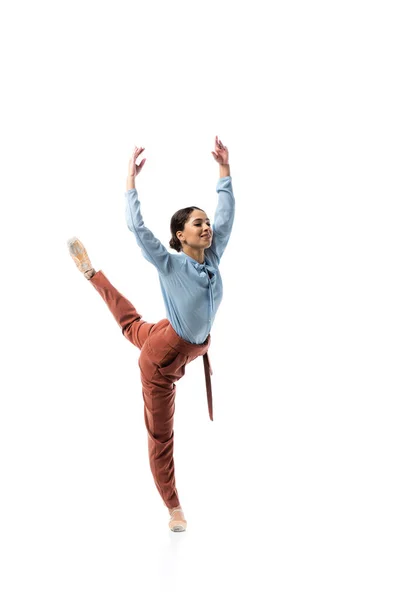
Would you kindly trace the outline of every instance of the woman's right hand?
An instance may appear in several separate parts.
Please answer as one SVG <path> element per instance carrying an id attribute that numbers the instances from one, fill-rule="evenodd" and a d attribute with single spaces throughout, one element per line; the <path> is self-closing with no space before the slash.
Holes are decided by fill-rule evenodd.
<path id="1" fill-rule="evenodd" d="M 140 147 L 135 146 L 135 148 L 130 159 L 128 169 L 128 177 L 135 179 L 136 177 L 141 171 L 146 161 L 145 157 L 138 166 L 136 163 L 136 160 L 139 156 L 146 148 Z"/>

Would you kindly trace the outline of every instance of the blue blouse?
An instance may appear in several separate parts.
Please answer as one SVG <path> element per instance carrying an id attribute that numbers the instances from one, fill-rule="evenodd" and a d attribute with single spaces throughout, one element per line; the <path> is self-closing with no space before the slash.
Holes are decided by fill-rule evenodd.
<path id="1" fill-rule="evenodd" d="M 223 295 L 222 279 L 218 268 L 220 260 L 229 240 L 234 220 L 235 206 L 231 175 L 219 179 L 217 185 L 218 201 L 214 219 L 212 245 L 204 251 L 205 259 L 204 263 L 200 263 L 183 252 L 172 254 L 165 247 L 143 223 L 137 189 L 132 189 L 126 192 L 126 217 L 128 228 L 133 232 L 145 258 L 157 268 L 160 284 L 168 319 L 176 333 L 185 340 L 195 344 L 203 343 L 209 334 Z"/>

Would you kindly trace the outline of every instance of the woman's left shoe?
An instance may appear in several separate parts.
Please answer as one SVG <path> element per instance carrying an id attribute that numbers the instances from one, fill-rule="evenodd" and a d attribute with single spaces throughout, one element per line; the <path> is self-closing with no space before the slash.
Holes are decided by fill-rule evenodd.
<path id="1" fill-rule="evenodd" d="M 171 531 L 176 532 L 181 532 L 186 531 L 187 523 L 184 517 L 184 514 L 182 508 L 179 507 L 169 510 L 171 517 L 169 523 L 169 527 Z"/>

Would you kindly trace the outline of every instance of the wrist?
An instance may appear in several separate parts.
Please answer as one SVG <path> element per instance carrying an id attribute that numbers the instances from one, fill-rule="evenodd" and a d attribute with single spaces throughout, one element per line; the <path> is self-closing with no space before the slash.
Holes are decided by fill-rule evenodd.
<path id="1" fill-rule="evenodd" d="M 135 177 L 130 175 L 127 176 L 126 185 L 126 190 L 128 191 L 131 189 L 135 189 Z"/>
<path id="2" fill-rule="evenodd" d="M 229 163 L 225 163 L 227 164 L 220 164 L 220 178 L 228 176 L 230 176 L 230 167 Z"/>

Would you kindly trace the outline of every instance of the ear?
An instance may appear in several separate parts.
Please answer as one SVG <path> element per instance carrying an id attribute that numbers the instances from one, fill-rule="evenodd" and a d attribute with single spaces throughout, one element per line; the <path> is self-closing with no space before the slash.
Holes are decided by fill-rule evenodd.
<path id="1" fill-rule="evenodd" d="M 176 236 L 180 242 L 183 242 L 184 240 L 184 235 L 182 231 L 177 231 L 176 234 Z"/>

